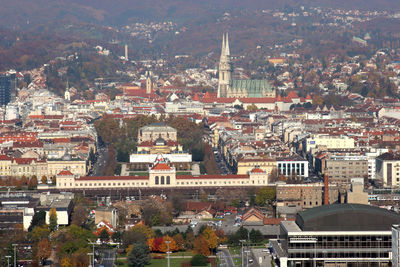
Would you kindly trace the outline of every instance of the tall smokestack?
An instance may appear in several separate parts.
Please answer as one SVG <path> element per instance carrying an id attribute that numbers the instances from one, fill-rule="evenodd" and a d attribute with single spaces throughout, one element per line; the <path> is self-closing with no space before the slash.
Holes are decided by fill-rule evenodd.
<path id="1" fill-rule="evenodd" d="M 126 43 L 125 48 L 125 60 L 128 61 L 129 60 L 128 57 L 128 46 Z"/>
<path id="2" fill-rule="evenodd" d="M 328 175 L 325 174 L 324 177 L 324 205 L 329 205 L 329 184 Z"/>

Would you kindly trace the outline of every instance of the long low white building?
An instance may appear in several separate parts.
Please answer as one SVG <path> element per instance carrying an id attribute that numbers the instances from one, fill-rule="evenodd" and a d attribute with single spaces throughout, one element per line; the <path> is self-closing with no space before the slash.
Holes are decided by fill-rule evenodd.
<path id="1" fill-rule="evenodd" d="M 97 177 L 93 176 L 79 177 L 75 177 L 70 171 L 62 171 L 57 176 L 56 188 L 64 190 L 67 189 L 84 189 L 121 188 L 166 188 L 171 187 L 175 188 L 206 187 L 232 187 L 255 186 L 266 186 L 270 184 L 269 179 L 269 175 L 264 171 L 256 167 L 247 175 L 176 175 L 176 169 L 163 162 L 157 162 L 149 171 L 149 176 L 105 176 Z"/>

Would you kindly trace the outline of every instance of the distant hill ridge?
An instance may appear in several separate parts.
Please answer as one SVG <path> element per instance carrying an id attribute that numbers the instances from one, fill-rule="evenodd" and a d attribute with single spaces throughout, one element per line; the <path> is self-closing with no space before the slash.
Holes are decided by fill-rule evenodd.
<path id="1" fill-rule="evenodd" d="M 202 16 L 235 10 L 273 9 L 288 6 L 320 6 L 345 9 L 378 10 L 400 10 L 400 2 L 396 0 L 288 0 L 277 1 L 273 0 L 200 0 L 89 0 L 16 0 L 12 1 L 6 0 L 0 0 L 0 27 L 11 27 L 18 26 L 23 27 L 31 25 L 46 24 L 51 24 L 56 21 L 87 22 L 95 23 L 105 25 L 123 25 L 140 20 L 143 21 L 162 21 L 167 19 L 171 19 L 179 21 L 194 20 Z"/>

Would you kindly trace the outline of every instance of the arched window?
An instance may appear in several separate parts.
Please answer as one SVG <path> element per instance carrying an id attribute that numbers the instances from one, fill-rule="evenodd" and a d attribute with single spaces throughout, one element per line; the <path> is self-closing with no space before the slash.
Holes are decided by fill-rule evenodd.
<path id="1" fill-rule="evenodd" d="M 157 175 L 155 178 L 155 184 L 158 185 L 159 183 L 159 178 Z"/>
<path id="2" fill-rule="evenodd" d="M 164 184 L 165 183 L 164 178 L 164 176 L 161 176 L 161 184 Z"/>
<path id="3" fill-rule="evenodd" d="M 170 184 L 170 176 L 167 176 L 166 179 L 166 184 Z"/>

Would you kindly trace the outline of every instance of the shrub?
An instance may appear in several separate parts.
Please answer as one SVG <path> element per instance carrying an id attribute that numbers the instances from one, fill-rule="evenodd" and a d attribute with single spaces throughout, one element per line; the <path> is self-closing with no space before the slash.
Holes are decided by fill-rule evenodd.
<path id="1" fill-rule="evenodd" d="M 152 259 L 165 259 L 165 257 L 160 255 L 155 255 L 157 256 L 153 256 Z"/>

